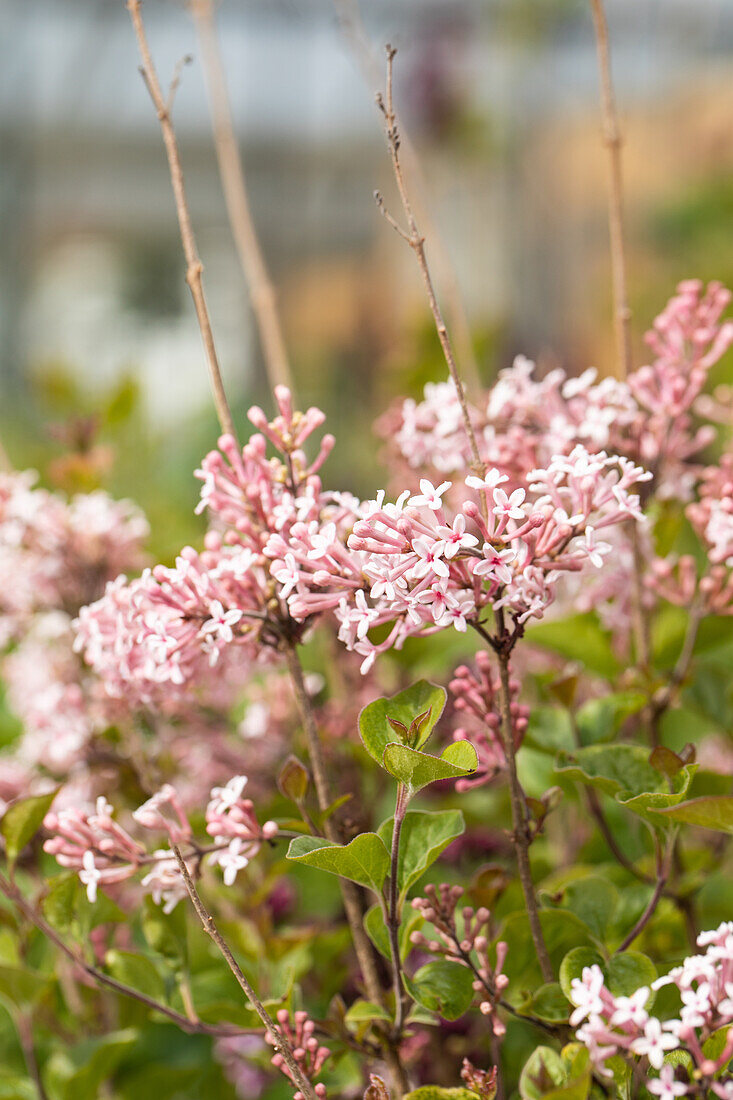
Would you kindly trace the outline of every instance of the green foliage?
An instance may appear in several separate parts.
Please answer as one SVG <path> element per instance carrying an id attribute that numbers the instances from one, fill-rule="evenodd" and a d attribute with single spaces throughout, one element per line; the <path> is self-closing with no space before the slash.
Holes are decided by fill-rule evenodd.
<path id="1" fill-rule="evenodd" d="M 650 986 L 657 976 L 656 968 L 648 956 L 636 951 L 629 951 L 613 955 L 607 960 L 596 950 L 589 947 L 578 947 L 571 950 L 562 961 L 559 974 L 560 985 L 565 996 L 570 999 L 572 980 L 581 978 L 583 969 L 597 964 L 604 974 L 607 987 L 614 996 L 629 996 L 637 989 L 643 986 Z"/>
<path id="2" fill-rule="evenodd" d="M 358 836 L 347 845 L 339 845 L 320 837 L 303 836 L 292 839 L 287 855 L 288 859 L 335 874 L 364 886 L 380 894 L 389 869 L 389 854 L 381 838 L 375 833 L 365 833 Z"/>
<path id="3" fill-rule="evenodd" d="M 10 805 L 0 821 L 0 831 L 5 841 L 6 855 L 9 863 L 13 865 L 21 852 L 34 836 L 40 827 L 56 796 L 58 787 L 46 794 L 20 799 Z"/>
<path id="4" fill-rule="evenodd" d="M 47 1080 L 49 1088 L 60 1100 L 98 1100 L 101 1085 L 111 1077 L 122 1060 L 138 1039 L 138 1033 L 130 1028 L 109 1034 L 100 1039 L 89 1040 L 71 1048 L 58 1049 L 50 1059 L 47 1069 Z"/>
<path id="5" fill-rule="evenodd" d="M 665 819 L 659 816 L 658 812 L 683 800 L 697 769 L 695 765 L 685 765 L 672 778 L 666 778 L 651 764 L 649 751 L 639 745 L 624 744 L 587 746 L 570 753 L 560 752 L 556 766 L 558 774 L 596 788 L 615 798 L 622 806 L 641 817 L 657 829 L 665 826 Z"/>
<path id="6" fill-rule="evenodd" d="M 378 904 L 371 907 L 364 916 L 364 927 L 372 942 L 377 949 L 387 960 L 391 960 L 391 951 L 388 931 L 385 924 L 382 906 Z M 399 929 L 398 938 L 400 955 L 403 960 L 407 957 L 411 948 L 410 939 L 410 934 L 423 922 L 423 918 L 415 911 L 409 909 L 403 913 Z"/>
<path id="7" fill-rule="evenodd" d="M 561 620 L 544 621 L 530 625 L 525 634 L 529 643 L 551 651 L 569 660 L 581 663 L 589 672 L 593 672 L 609 680 L 613 680 L 619 672 L 619 663 L 613 652 L 608 632 L 602 629 L 596 616 L 592 613 L 572 615 Z"/>
<path id="8" fill-rule="evenodd" d="M 442 959 L 437 959 L 421 967 L 412 978 L 405 976 L 405 984 L 410 994 L 416 1002 L 426 1009 L 436 1013 L 448 1020 L 456 1020 L 466 1012 L 473 999 L 473 974 L 468 968 L 458 963 Z"/>
<path id="9" fill-rule="evenodd" d="M 687 824 L 731 834 L 733 833 L 733 796 L 711 796 L 693 799 L 662 807 L 653 807 L 656 813 L 663 816 L 665 820 Z"/>
<path id="10" fill-rule="evenodd" d="M 571 1044 L 559 1054 L 548 1046 L 538 1046 L 525 1065 L 520 1078 L 519 1089 L 522 1100 L 538 1100 L 550 1098 L 554 1100 L 585 1100 L 590 1090 L 591 1078 L 591 1069 L 589 1052 L 578 1044 Z"/>
<path id="11" fill-rule="evenodd" d="M 27 1008 L 40 999 L 50 988 L 50 980 L 48 976 L 32 970 L 26 967 L 15 967 L 0 965 L 0 997 L 6 1002 L 19 1009 Z"/>
<path id="12" fill-rule="evenodd" d="M 430 784 L 441 780 L 463 777 L 475 771 L 478 761 L 476 750 L 469 742 L 462 740 L 449 744 L 439 758 L 396 743 L 388 744 L 385 750 L 383 767 L 407 788 L 408 798 Z"/>
<path id="13" fill-rule="evenodd" d="M 444 709 L 446 698 L 446 690 L 422 680 L 389 698 L 380 698 L 367 705 L 359 714 L 359 730 L 364 747 L 380 766 L 384 766 L 384 757 L 386 746 L 398 739 L 399 730 L 390 724 L 390 719 L 400 724 L 408 731 L 415 721 L 423 715 L 428 715 L 421 724 L 412 748 L 419 749 L 427 742 Z"/>
<path id="14" fill-rule="evenodd" d="M 499 930 L 497 938 L 507 943 L 509 949 L 503 970 L 510 980 L 506 998 L 515 1003 L 523 1003 L 543 982 L 526 912 L 515 912 L 508 916 Z M 577 945 L 592 947 L 595 941 L 590 929 L 571 912 L 556 910 L 540 910 L 540 920 L 549 955 L 556 974 L 565 955 Z"/>
<path id="15" fill-rule="evenodd" d="M 465 831 L 465 822 L 462 812 L 455 810 L 433 812 L 425 811 L 409 811 L 405 816 L 401 827 L 398 864 L 398 884 L 401 896 L 405 896 L 411 887 L 438 858 L 451 842 Z M 390 818 L 379 827 L 378 833 L 388 851 L 391 844 L 394 818 Z"/>
<path id="16" fill-rule="evenodd" d="M 618 891 L 608 879 L 595 875 L 586 875 L 569 883 L 560 891 L 554 894 L 542 893 L 543 903 L 566 909 L 575 914 L 589 929 L 598 941 L 603 941 L 618 902 Z"/>

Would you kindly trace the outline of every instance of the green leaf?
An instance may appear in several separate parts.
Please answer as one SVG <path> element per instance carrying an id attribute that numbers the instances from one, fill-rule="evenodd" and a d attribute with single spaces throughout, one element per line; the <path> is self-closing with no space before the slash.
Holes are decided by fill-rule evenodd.
<path id="1" fill-rule="evenodd" d="M 277 785 L 282 794 L 297 805 L 301 803 L 305 797 L 309 784 L 309 776 L 305 765 L 291 753 L 284 762 L 277 777 Z"/>
<path id="2" fill-rule="evenodd" d="M 176 906 L 171 913 L 165 914 L 160 906 L 156 905 L 151 897 L 145 897 L 142 921 L 142 930 L 146 941 L 152 950 L 163 957 L 175 967 L 183 967 L 187 965 L 188 954 L 186 906 Z"/>
<path id="3" fill-rule="evenodd" d="M 48 793 L 19 800 L 10 805 L 0 821 L 0 831 L 5 840 L 7 858 L 10 865 L 15 863 L 19 854 L 39 829 L 57 794 L 58 787 Z"/>
<path id="4" fill-rule="evenodd" d="M 607 679 L 613 679 L 620 671 L 619 663 L 613 652 L 609 633 L 602 629 L 596 616 L 592 613 L 573 615 L 560 620 L 545 621 L 534 624 L 526 630 L 526 639 L 531 644 L 551 650 L 572 661 L 580 662 L 590 671 L 595 672 Z"/>
<path id="5" fill-rule="evenodd" d="M 603 940 L 618 901 L 618 893 L 614 885 L 606 879 L 595 875 L 588 875 L 569 883 L 560 891 L 552 895 L 542 891 L 542 903 L 555 907 L 567 909 L 572 912 L 589 927 L 598 940 Z"/>
<path id="6" fill-rule="evenodd" d="M 542 985 L 528 1003 L 521 1010 L 550 1023 L 558 1023 L 567 1022 L 571 1011 L 571 1005 L 558 982 L 553 982 Z"/>
<path id="7" fill-rule="evenodd" d="M 98 1100 L 101 1085 L 112 1075 L 127 1052 L 139 1039 L 139 1034 L 130 1028 L 122 1031 L 114 1032 L 100 1039 L 86 1041 L 69 1050 L 57 1051 L 48 1062 L 48 1081 L 52 1088 L 53 1095 L 61 1100 Z"/>
<path id="8" fill-rule="evenodd" d="M 476 770 L 478 760 L 475 748 L 468 741 L 462 740 L 451 743 L 438 758 L 415 750 L 403 744 L 391 743 L 385 747 L 383 765 L 387 771 L 406 786 L 410 797 L 426 786 L 437 781 L 465 776 Z"/>
<path id="9" fill-rule="evenodd" d="M 398 882 L 400 893 L 403 898 L 412 886 L 435 861 L 450 843 L 465 831 L 464 815 L 458 810 L 438 811 L 440 812 L 411 811 L 406 814 L 401 828 L 398 867 Z M 388 851 L 391 847 L 394 818 L 390 818 L 381 825 L 377 832 Z"/>
<path id="10" fill-rule="evenodd" d="M 702 1049 L 705 1058 L 717 1062 L 723 1054 L 727 1042 L 730 1026 L 727 1025 L 719 1028 L 711 1034 L 703 1044 Z M 716 1075 L 720 1076 L 723 1071 L 730 1065 L 731 1057 L 721 1066 Z"/>
<path id="11" fill-rule="evenodd" d="M 468 968 L 458 963 L 440 959 L 428 963 L 419 969 L 412 979 L 405 975 L 405 983 L 409 993 L 418 1004 L 448 1020 L 455 1020 L 464 1015 L 470 1006 L 473 999 L 473 974 Z"/>
<path id="12" fill-rule="evenodd" d="M 385 924 L 381 905 L 377 904 L 371 907 L 364 916 L 364 927 L 369 937 L 376 948 L 387 960 L 391 960 L 391 952 L 388 931 Z M 404 914 L 400 924 L 398 936 L 400 955 L 402 959 L 406 958 L 411 948 L 410 935 L 423 921 L 422 916 L 414 910 L 408 909 Z"/>
<path id="13" fill-rule="evenodd" d="M 637 692 L 623 692 L 610 694 L 598 699 L 592 699 L 579 708 L 576 714 L 576 722 L 582 745 L 588 745 L 610 740 L 619 730 L 627 718 L 641 710 L 646 704 L 646 696 Z"/>
<path id="14" fill-rule="evenodd" d="M 0 1100 L 38 1100 L 38 1092 L 34 1084 L 26 1077 L 21 1078 L 13 1075 L 11 1076 L 4 1076 L 0 1078 Z"/>
<path id="15" fill-rule="evenodd" d="M 367 705 L 359 714 L 359 730 L 364 747 L 380 766 L 384 766 L 384 753 L 388 744 L 396 739 L 395 729 L 390 725 L 389 717 L 409 729 L 415 719 L 426 712 L 430 712 L 421 729 L 414 747 L 418 749 L 426 743 L 444 708 L 446 699 L 446 690 L 421 679 L 406 689 L 389 698 L 380 698 Z"/>
<path id="16" fill-rule="evenodd" d="M 654 808 L 654 812 L 671 821 L 682 823 L 731 834 L 733 830 L 733 796 L 707 796 L 679 802 L 676 805 Z"/>
<path id="17" fill-rule="evenodd" d="M 36 1002 L 50 986 L 50 980 L 48 976 L 26 968 L 0 965 L 0 996 L 17 1008 L 24 1008 Z"/>
<path id="18" fill-rule="evenodd" d="M 355 1025 L 377 1021 L 391 1022 L 391 1018 L 384 1008 L 379 1005 L 360 999 L 353 1003 L 348 1010 L 345 1016 L 345 1020 L 347 1024 Z"/>
<path id="19" fill-rule="evenodd" d="M 511 981 L 506 996 L 514 1003 L 523 1003 L 528 995 L 543 983 L 527 915 L 523 912 L 515 912 L 508 916 L 501 927 L 497 938 L 507 943 L 509 949 L 504 965 L 504 971 Z M 593 936 L 587 926 L 572 913 L 558 910 L 541 910 L 539 915 L 545 941 L 553 968 L 556 974 L 565 955 L 576 946 L 594 946 Z"/>
<path id="20" fill-rule="evenodd" d="M 163 979 L 150 959 L 138 954 L 111 949 L 107 952 L 105 960 L 108 971 L 115 979 L 158 1001 L 164 1001 L 166 996 L 165 985 Z"/>
<path id="21" fill-rule="evenodd" d="M 662 778 L 649 762 L 649 751 L 638 745 L 617 744 L 588 746 L 569 753 L 559 753 L 556 771 L 565 776 L 594 787 L 612 796 L 624 791 L 632 795 L 659 790 L 666 786 Z"/>
<path id="22" fill-rule="evenodd" d="M 616 954 L 606 961 L 596 949 L 580 947 L 570 951 L 563 960 L 559 975 L 561 988 L 568 999 L 571 1000 L 571 984 L 574 979 L 582 979 L 582 970 L 593 965 L 598 965 L 604 974 L 605 984 L 613 996 L 628 996 L 643 986 L 650 987 L 657 976 L 657 971 L 652 961 L 643 953 L 632 951 Z M 649 1005 L 654 1000 L 650 994 Z"/>
<path id="23" fill-rule="evenodd" d="M 519 1087 L 520 1096 L 525 1100 L 536 1100 L 564 1084 L 566 1078 L 567 1070 L 560 1055 L 551 1048 L 541 1045 L 535 1049 L 523 1068 L 520 1078 Z"/>
<path id="24" fill-rule="evenodd" d="M 424 1086 L 412 1091 L 404 1096 L 404 1100 L 478 1100 L 475 1093 L 462 1087 L 452 1088 L 446 1088 L 439 1086 L 429 1085 Z"/>
<path id="25" fill-rule="evenodd" d="M 603 967 L 604 958 L 595 947 L 586 946 L 572 949 L 566 954 L 561 963 L 559 974 L 559 983 L 564 994 L 571 1001 L 571 985 L 573 980 L 582 978 L 583 969 L 596 965 Z"/>
<path id="26" fill-rule="evenodd" d="M 292 839 L 287 855 L 288 859 L 314 867 L 345 878 L 367 887 L 379 895 L 389 868 L 390 856 L 381 838 L 375 833 L 365 833 L 359 835 L 345 847 L 318 837 L 304 836 Z"/>
<path id="27" fill-rule="evenodd" d="M 60 932 L 65 933 L 69 931 L 76 915 L 76 905 L 78 890 L 80 885 L 77 875 L 73 872 L 58 875 L 51 879 L 48 891 L 41 904 L 42 911 L 49 922 Z"/>
<path id="28" fill-rule="evenodd" d="M 590 1090 L 591 1072 L 589 1053 L 585 1048 L 578 1049 L 578 1044 L 571 1044 L 559 1055 L 551 1048 L 543 1046 L 536 1048 L 525 1065 L 520 1077 L 519 1090 L 522 1100 L 585 1100 Z"/>
<path id="29" fill-rule="evenodd" d="M 578 749 L 571 753 L 561 752 L 558 756 L 555 770 L 558 774 L 594 787 L 615 798 L 618 803 L 657 828 L 661 828 L 663 820 L 658 816 L 657 811 L 682 801 L 698 766 L 686 765 L 669 782 L 650 764 L 648 751 L 643 746 L 624 744 L 605 745 L 599 744 Z"/>

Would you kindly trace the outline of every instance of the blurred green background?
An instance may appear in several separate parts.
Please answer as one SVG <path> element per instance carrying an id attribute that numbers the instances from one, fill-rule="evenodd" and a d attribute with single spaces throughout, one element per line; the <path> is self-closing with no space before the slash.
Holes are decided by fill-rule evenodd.
<path id="1" fill-rule="evenodd" d="M 396 102 L 420 158 L 423 179 L 412 184 L 429 209 L 428 250 L 447 316 L 455 283 L 469 318 L 479 375 L 486 383 L 519 352 L 578 371 L 593 363 L 606 372 L 613 363 L 605 182 L 592 21 L 587 0 L 364 0 L 360 13 L 378 66 L 376 75 L 347 32 L 356 8 L 345 0 L 221 0 L 218 17 L 228 83 L 256 221 L 276 285 L 301 402 L 322 404 L 340 444 L 324 478 L 359 492 L 372 492 L 384 477 L 376 466 L 372 420 L 393 399 L 445 374 L 413 256 L 376 211 L 371 192 L 378 187 L 395 214 L 397 204 L 374 98 L 384 42 L 397 44 Z M 124 5 L 106 0 L 0 0 L 0 438 L 14 466 L 38 465 L 45 479 L 70 488 L 99 480 L 115 493 L 135 496 L 151 516 L 155 552 L 165 559 L 199 534 L 192 469 L 217 436 L 198 333 L 186 287 L 172 195 L 157 121 L 137 71 L 136 47 Z M 733 126 L 733 2 L 729 0 L 608 0 L 615 79 L 624 132 L 630 275 L 638 364 L 644 355 L 641 334 L 682 277 L 733 279 Z M 268 402 L 260 351 L 222 200 L 194 26 L 183 2 L 147 0 L 144 17 L 161 78 L 167 80 L 181 57 L 192 54 L 176 98 L 174 115 L 221 359 L 241 424 L 249 401 Z"/>

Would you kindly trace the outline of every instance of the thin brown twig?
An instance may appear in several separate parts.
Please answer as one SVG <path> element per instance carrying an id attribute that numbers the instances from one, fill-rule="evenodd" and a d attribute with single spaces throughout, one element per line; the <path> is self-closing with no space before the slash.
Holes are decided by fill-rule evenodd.
<path id="1" fill-rule="evenodd" d="M 530 930 L 544 982 L 551 982 L 556 979 L 544 937 L 532 877 L 529 856 L 529 848 L 531 841 L 525 794 L 518 778 L 514 742 L 509 675 L 508 654 L 500 648 L 497 652 L 500 682 L 501 724 L 501 737 L 509 774 L 509 788 L 513 827 L 513 839 L 519 875 L 526 903 Z M 496 618 L 502 634 L 503 617 L 500 611 Z"/>
<path id="2" fill-rule="evenodd" d="M 189 0 L 201 47 L 204 69 L 209 96 L 215 150 L 232 235 L 248 289 L 257 326 L 270 389 L 281 383 L 293 391 L 292 374 L 277 304 L 277 295 L 266 264 L 253 219 L 240 152 L 238 147 L 215 22 L 213 0 Z"/>
<path id="3" fill-rule="evenodd" d="M 401 131 L 401 149 L 407 172 L 413 186 L 413 202 L 430 241 L 435 263 L 437 281 L 444 293 L 459 360 L 462 364 L 469 390 L 475 395 L 480 391 L 480 374 L 467 315 L 461 295 L 455 267 L 436 223 L 430 212 L 427 181 L 414 145 L 402 126 Z M 334 0 L 337 18 L 343 34 L 361 70 L 366 84 L 370 90 L 382 83 L 381 69 L 378 58 L 368 37 L 361 18 L 357 0 Z"/>
<path id="4" fill-rule="evenodd" d="M 295 1057 L 292 1046 L 285 1035 L 272 1019 L 238 964 L 226 942 L 219 932 L 212 917 L 205 908 L 178 847 L 171 842 L 171 847 L 193 906 L 204 930 L 214 942 L 265 1028 L 274 1049 L 281 1054 L 290 1073 L 292 1082 L 296 1085 L 308 1100 L 317 1100 L 315 1091 L 311 1083 L 304 1074 Z"/>
<path id="5" fill-rule="evenodd" d="M 167 99 L 163 94 L 147 40 L 141 12 L 141 0 L 126 0 L 142 61 L 141 72 L 159 120 L 167 156 L 184 254 L 187 266 L 186 279 L 193 301 L 204 348 L 216 410 L 222 431 L 236 437 L 233 419 L 224 388 L 208 309 L 202 281 L 203 267 L 197 248 L 185 191 L 183 174 L 175 131 L 172 123 L 170 106 L 171 94 Z M 173 93 L 178 78 L 174 76 Z"/>
<path id="6" fill-rule="evenodd" d="M 472 425 L 463 383 L 457 365 L 451 341 L 437 299 L 425 251 L 425 237 L 419 232 L 406 186 L 400 156 L 401 142 L 393 100 L 393 64 L 396 50 L 387 44 L 387 71 L 385 96 L 377 95 L 377 103 L 384 116 L 387 142 L 399 195 L 408 226 L 408 231 L 403 230 L 392 217 L 388 217 L 389 222 L 409 244 L 415 254 L 423 279 L 429 304 L 448 369 L 456 390 L 471 451 L 474 469 L 479 474 L 484 473 L 484 465 L 481 459 L 475 433 Z M 380 194 L 376 192 L 375 197 L 380 210 L 387 217 L 387 212 Z"/>
<path id="7" fill-rule="evenodd" d="M 657 881 L 650 900 L 640 918 L 616 950 L 615 954 L 625 951 L 641 933 L 652 918 L 663 895 L 669 877 L 677 830 L 673 830 L 668 838 L 665 855 L 662 855 L 660 840 L 654 839 L 657 846 Z"/>
<path id="8" fill-rule="evenodd" d="M 622 143 L 612 79 L 608 28 L 603 0 L 590 0 L 594 23 L 599 71 L 604 140 L 608 153 L 609 175 L 609 197 L 608 214 L 614 307 L 619 375 L 625 379 L 632 370 L 631 327 L 631 312 L 628 301 L 624 238 L 624 221 L 623 180 L 621 151 Z"/>
<path id="9" fill-rule="evenodd" d="M 311 701 L 305 686 L 303 671 L 296 647 L 285 642 L 284 651 L 297 706 L 306 736 L 319 809 L 324 813 L 333 804 L 315 718 Z M 339 878 L 344 907 L 359 965 L 364 981 L 368 998 L 375 1003 L 384 1007 L 385 1000 L 371 944 L 364 929 L 362 906 L 356 886 L 346 879 Z M 409 1090 L 409 1082 L 396 1045 L 385 1038 L 385 1058 L 389 1066 L 395 1087 L 400 1095 Z M 332 817 L 327 817 L 323 826 L 327 839 L 337 843 L 342 839 Z"/>
<path id="10" fill-rule="evenodd" d="M 392 961 L 395 1003 L 394 1032 L 395 1039 L 398 1043 L 403 1035 L 405 1014 L 404 997 L 404 989 L 399 941 L 400 916 L 398 871 L 399 863 L 399 848 L 402 827 L 408 803 L 407 791 L 403 783 L 398 783 L 391 844 L 390 861 L 390 872 L 387 917 L 387 925 Z"/>
<path id="11" fill-rule="evenodd" d="M 4 876 L 0 874 L 0 891 L 19 911 L 28 920 L 76 966 L 99 985 L 104 986 L 121 995 L 137 1001 L 166 1017 L 187 1033 L 209 1035 L 219 1037 L 230 1037 L 247 1031 L 248 1029 L 207 1024 L 200 1021 L 195 1022 L 165 1005 L 114 978 L 90 964 L 76 951 L 66 943 L 63 939 L 38 911 L 27 900 L 17 886 L 9 882 Z"/>
<path id="12" fill-rule="evenodd" d="M 48 1096 L 43 1083 L 35 1049 L 31 1016 L 20 1011 L 15 1018 L 18 1035 L 29 1076 L 33 1082 L 38 1096 L 38 1100 L 48 1100 Z"/>

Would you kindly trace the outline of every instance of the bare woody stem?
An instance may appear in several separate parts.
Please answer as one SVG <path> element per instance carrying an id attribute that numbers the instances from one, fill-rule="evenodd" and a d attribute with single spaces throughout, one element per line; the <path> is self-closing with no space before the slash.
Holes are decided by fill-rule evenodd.
<path id="1" fill-rule="evenodd" d="M 26 899 L 17 887 L 0 874 L 0 891 L 19 911 L 30 922 L 76 966 L 100 986 L 104 986 L 121 995 L 135 1000 L 169 1019 L 183 1030 L 191 1034 L 204 1034 L 219 1037 L 234 1036 L 248 1030 L 235 1027 L 209 1025 L 199 1021 L 194 1021 L 135 989 L 115 979 L 87 962 L 78 952 L 71 948 L 37 910 Z"/>
<path id="2" fill-rule="evenodd" d="M 281 1054 L 292 1076 L 292 1080 L 308 1100 L 317 1100 L 314 1088 L 299 1066 L 289 1041 L 272 1019 L 239 966 L 226 942 L 219 932 L 212 917 L 203 904 L 180 851 L 174 843 L 170 845 L 197 915 L 206 933 L 211 937 L 271 1038 L 273 1048 Z"/>
<path id="3" fill-rule="evenodd" d="M 532 879 L 529 852 L 531 837 L 525 796 L 518 777 L 514 742 L 509 675 L 508 654 L 498 649 L 497 653 L 500 681 L 501 722 L 502 746 L 506 757 L 509 776 L 509 788 L 513 828 L 513 839 L 519 876 L 526 903 L 531 934 L 544 981 L 551 982 L 556 980 L 544 938 Z"/>
<path id="4" fill-rule="evenodd" d="M 443 291 L 458 357 L 470 392 L 477 393 L 480 388 L 480 374 L 467 315 L 461 295 L 455 267 L 430 210 L 427 181 L 415 148 L 402 125 L 400 134 L 402 159 L 412 186 L 413 204 L 430 240 L 436 281 Z M 360 14 L 358 0 L 333 0 L 337 18 L 344 37 L 362 72 L 365 81 L 370 90 L 381 83 L 381 66 L 364 27 Z"/>
<path id="5" fill-rule="evenodd" d="M 32 1021 L 30 1015 L 20 1012 L 15 1018 L 18 1035 L 29 1076 L 32 1080 L 38 1096 L 38 1100 L 48 1100 L 48 1096 L 43 1083 L 34 1044 Z"/>
<path id="6" fill-rule="evenodd" d="M 628 301 L 624 238 L 624 219 L 623 186 L 621 151 L 622 142 L 612 80 L 608 28 L 603 0 L 590 0 L 594 22 L 599 70 L 604 139 L 608 153 L 609 177 L 609 193 L 608 216 L 611 256 L 614 308 L 619 376 L 626 379 L 632 368 L 631 335 L 631 313 Z"/>
<path id="7" fill-rule="evenodd" d="M 224 389 L 211 323 L 202 282 L 203 266 L 198 253 L 187 201 L 177 140 L 171 118 L 171 101 L 178 79 L 176 75 L 168 98 L 163 94 L 146 37 L 141 11 L 141 0 L 126 0 L 142 61 L 141 72 L 159 119 L 168 162 L 186 265 L 186 279 L 193 301 L 204 348 L 217 415 L 223 431 L 236 437 L 233 420 Z"/>
<path id="8" fill-rule="evenodd" d="M 625 951 L 641 933 L 653 916 L 662 897 L 669 877 L 676 839 L 676 830 L 673 828 L 667 841 L 666 850 L 662 855 L 661 842 L 655 838 L 657 853 L 657 881 L 650 900 L 640 918 L 616 950 L 616 954 Z"/>
<path id="9" fill-rule="evenodd" d="M 276 302 L 277 295 L 269 274 L 253 220 L 243 167 L 235 132 L 215 21 L 213 0 L 190 0 L 190 7 L 197 28 L 209 97 L 215 148 L 231 231 L 250 296 L 270 387 L 282 383 L 292 390 L 291 369 Z"/>
<path id="10" fill-rule="evenodd" d="M 390 873 L 387 918 L 387 924 L 392 961 L 395 1004 L 394 1032 L 397 1042 L 401 1038 L 404 1027 L 404 992 L 399 943 L 400 914 L 399 905 L 399 885 L 398 878 L 400 837 L 408 802 L 407 794 L 404 784 L 398 783 L 392 835 L 390 859 Z"/>
<path id="11" fill-rule="evenodd" d="M 306 736 L 319 809 L 324 813 L 332 803 L 330 787 L 326 773 L 317 726 L 310 698 L 305 686 L 303 672 L 296 646 L 286 643 L 284 647 L 285 656 L 298 709 Z M 384 996 L 371 945 L 363 926 L 363 912 L 358 892 L 354 884 L 343 878 L 339 878 L 344 907 L 359 965 L 369 999 L 375 1003 L 384 1006 Z M 408 1080 L 395 1045 L 387 1042 L 384 1054 L 400 1096 L 409 1089 Z M 328 839 L 338 843 L 341 838 L 332 817 L 328 817 L 324 823 L 324 830 Z"/>
<path id="12" fill-rule="evenodd" d="M 387 142 L 399 195 L 408 227 L 406 232 L 385 209 L 381 195 L 377 192 L 375 196 L 378 205 L 385 218 L 413 250 L 421 272 L 442 350 L 456 390 L 471 451 L 474 469 L 480 475 L 484 470 L 468 408 L 464 387 L 456 362 L 450 338 L 437 299 L 425 252 L 425 240 L 418 228 L 406 187 L 400 157 L 400 139 L 393 99 L 393 63 L 396 50 L 387 45 L 387 71 L 385 96 L 377 95 L 377 103 L 384 116 Z"/>

